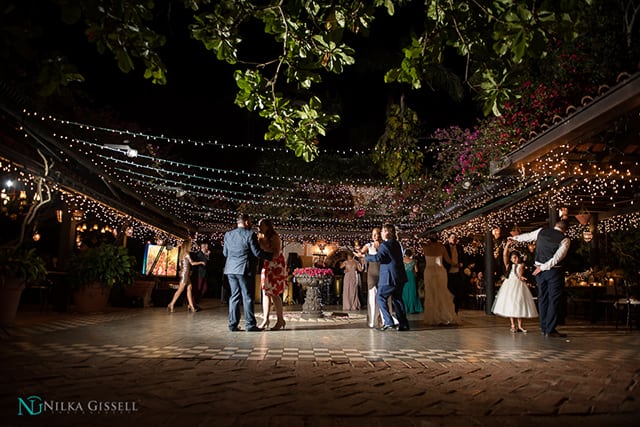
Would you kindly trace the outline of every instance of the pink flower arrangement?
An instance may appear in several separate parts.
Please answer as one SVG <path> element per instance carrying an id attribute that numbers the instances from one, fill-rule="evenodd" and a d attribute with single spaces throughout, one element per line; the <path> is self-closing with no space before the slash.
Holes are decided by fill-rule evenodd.
<path id="1" fill-rule="evenodd" d="M 328 268 L 304 267 L 306 268 L 296 268 L 292 273 L 294 277 L 320 278 L 333 277 L 333 271 Z"/>

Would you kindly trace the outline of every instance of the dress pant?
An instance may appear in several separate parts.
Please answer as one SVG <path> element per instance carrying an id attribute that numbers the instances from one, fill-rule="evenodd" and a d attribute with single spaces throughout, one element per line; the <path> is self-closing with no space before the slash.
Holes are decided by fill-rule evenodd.
<path id="1" fill-rule="evenodd" d="M 555 332 L 558 321 L 558 312 L 564 288 L 564 276 L 561 269 L 552 268 L 546 271 L 542 271 L 536 276 L 536 280 L 538 287 L 538 306 L 540 325 L 541 331 L 546 334 Z"/>
<path id="2" fill-rule="evenodd" d="M 207 281 L 206 277 L 196 277 L 196 283 L 194 295 L 195 302 L 198 303 L 204 296 L 207 290 Z"/>
<path id="3" fill-rule="evenodd" d="M 464 297 L 464 286 L 462 274 L 460 271 L 455 273 L 448 273 L 447 276 L 448 281 L 447 286 L 449 290 L 454 296 L 454 303 L 455 313 L 457 314 L 462 305 Z"/>
<path id="4" fill-rule="evenodd" d="M 383 318 L 383 324 L 389 326 L 393 326 L 395 322 L 389 311 L 387 301 L 388 297 L 391 296 L 393 309 L 398 321 L 399 327 L 407 327 L 409 326 L 402 299 L 402 292 L 404 285 L 397 286 L 379 285 L 376 300 L 382 316 Z"/>
<path id="5" fill-rule="evenodd" d="M 254 305 L 253 298 L 255 283 L 254 285 L 253 276 L 236 274 L 227 274 L 231 291 L 229 301 L 229 329 L 233 329 L 237 327 L 240 321 L 240 302 L 241 298 L 244 309 L 244 315 L 247 330 L 256 325 L 256 320 L 254 314 Z"/>

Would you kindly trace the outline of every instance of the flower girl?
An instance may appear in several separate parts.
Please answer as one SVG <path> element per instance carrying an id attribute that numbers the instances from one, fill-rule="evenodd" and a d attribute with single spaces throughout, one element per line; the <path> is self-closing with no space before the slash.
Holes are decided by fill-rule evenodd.
<path id="1" fill-rule="evenodd" d="M 538 316 L 535 302 L 526 282 L 524 275 L 525 265 L 520 254 L 516 251 L 509 252 L 512 241 L 507 241 L 503 251 L 503 260 L 506 270 L 510 273 L 501 286 L 496 298 L 492 311 L 495 314 L 504 317 L 509 317 L 511 325 L 511 332 L 514 333 L 520 331 L 526 334 L 527 330 L 523 326 L 522 318 L 534 318 Z M 515 321 L 517 319 L 517 328 Z"/>

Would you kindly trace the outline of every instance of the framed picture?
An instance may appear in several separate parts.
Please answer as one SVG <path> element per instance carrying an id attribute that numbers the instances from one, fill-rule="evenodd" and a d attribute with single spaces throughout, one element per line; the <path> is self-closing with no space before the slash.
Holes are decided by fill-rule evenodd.
<path id="1" fill-rule="evenodd" d="M 170 247 L 162 245 L 147 244 L 145 250 L 143 262 L 142 272 L 144 275 L 159 276 L 177 276 L 178 273 L 179 247 Z"/>

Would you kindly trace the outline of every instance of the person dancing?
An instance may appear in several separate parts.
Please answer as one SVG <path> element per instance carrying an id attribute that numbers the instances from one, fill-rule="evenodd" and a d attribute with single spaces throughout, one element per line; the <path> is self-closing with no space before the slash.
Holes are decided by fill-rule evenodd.
<path id="1" fill-rule="evenodd" d="M 556 222 L 553 228 L 539 228 L 530 232 L 517 235 L 508 239 L 520 242 L 536 242 L 535 255 L 535 267 L 534 274 L 538 287 L 538 304 L 541 333 L 546 337 L 566 337 L 566 333 L 561 333 L 555 329 L 558 323 L 558 314 L 564 288 L 564 276 L 562 262 L 568 253 L 570 245 L 570 238 L 565 235 L 568 226 L 566 222 L 561 220 Z"/>
<path id="2" fill-rule="evenodd" d="M 526 282 L 524 275 L 525 265 L 519 252 L 515 251 L 511 251 L 512 240 L 508 240 L 504 247 L 503 256 L 506 271 L 509 271 L 509 275 L 502 284 L 496 298 L 492 312 L 496 315 L 509 318 L 511 326 L 510 331 L 514 333 L 519 331 L 525 333 L 527 332 L 523 325 L 523 318 L 534 318 L 538 316 L 535 302 Z"/>
<path id="3" fill-rule="evenodd" d="M 408 280 L 403 263 L 403 257 L 401 245 L 397 240 L 395 226 L 391 224 L 386 224 L 382 227 L 381 236 L 384 241 L 380 245 L 375 255 L 366 255 L 366 261 L 380 262 L 380 274 L 378 284 L 378 290 L 376 299 L 383 318 L 383 324 L 380 330 L 384 331 L 395 326 L 393 319 L 389 311 L 387 303 L 388 298 L 391 297 L 392 305 L 399 323 L 397 327 L 398 331 L 405 331 L 409 330 L 409 325 L 402 299 L 402 292 L 404 285 Z"/>
<path id="4" fill-rule="evenodd" d="M 283 303 L 281 297 L 287 284 L 287 269 L 284 257 L 282 251 L 282 242 L 280 236 L 275 230 L 272 222 L 268 219 L 261 219 L 258 224 L 260 232 L 258 236 L 258 241 L 262 250 L 273 254 L 272 260 L 264 260 L 261 272 L 262 304 L 264 320 L 258 327 L 264 329 L 268 327 L 270 322 L 270 309 L 272 303 L 276 312 L 277 320 L 274 326 L 270 330 L 277 330 L 284 329 L 286 324 L 283 313 Z"/>
<path id="5" fill-rule="evenodd" d="M 195 287 L 194 298 L 196 311 L 200 311 L 199 303 L 207 292 L 207 264 L 210 256 L 209 245 L 207 242 L 199 242 L 199 250 L 193 254 L 192 259 L 194 261 L 193 266 L 194 266 L 192 275 L 195 282 Z"/>
<path id="6" fill-rule="evenodd" d="M 188 239 L 184 241 L 183 245 L 181 246 L 180 253 L 185 255 L 181 258 L 180 267 L 180 281 L 179 286 L 174 295 L 171 302 L 168 304 L 167 309 L 169 313 L 173 313 L 175 304 L 182 293 L 186 288 L 187 299 L 188 303 L 187 307 L 189 312 L 196 312 L 196 310 L 192 293 L 192 286 L 190 276 L 191 270 L 191 266 L 196 265 L 204 265 L 207 263 L 200 261 L 193 261 L 189 254 L 191 247 L 191 240 Z"/>
<path id="7" fill-rule="evenodd" d="M 377 306 L 376 299 L 377 287 L 379 278 L 380 264 L 379 262 L 371 261 L 367 260 L 366 268 L 367 276 L 367 285 L 368 289 L 367 300 L 367 320 L 369 328 L 374 328 L 379 326 L 380 311 Z M 372 241 L 362 247 L 360 253 L 363 255 L 375 255 L 382 241 L 379 226 L 372 229 Z"/>

